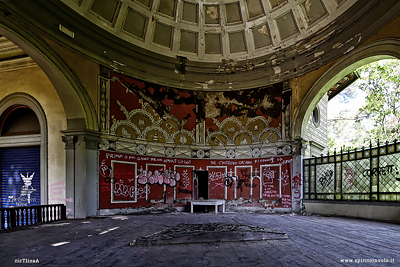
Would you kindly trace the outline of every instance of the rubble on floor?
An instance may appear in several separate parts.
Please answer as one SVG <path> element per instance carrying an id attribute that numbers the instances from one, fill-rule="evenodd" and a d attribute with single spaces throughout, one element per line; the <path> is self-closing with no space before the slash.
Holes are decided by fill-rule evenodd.
<path id="1" fill-rule="evenodd" d="M 287 239 L 287 234 L 263 227 L 230 223 L 215 223 L 193 224 L 185 224 L 181 223 L 167 228 L 167 229 L 145 236 L 138 237 L 138 238 L 129 244 L 132 246 L 151 246 L 175 244 L 207 243 L 220 242 L 250 241 L 273 240 Z"/>

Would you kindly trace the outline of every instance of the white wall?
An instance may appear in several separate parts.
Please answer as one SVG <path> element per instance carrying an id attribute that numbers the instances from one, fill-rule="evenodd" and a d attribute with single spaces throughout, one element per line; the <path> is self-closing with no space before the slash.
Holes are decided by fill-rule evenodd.
<path id="1" fill-rule="evenodd" d="M 346 202 L 331 203 L 314 201 L 303 201 L 307 213 L 326 215 L 342 216 L 378 220 L 397 222 L 400 222 L 400 203 L 375 203 L 367 202 L 369 203 Z"/>
<path id="2" fill-rule="evenodd" d="M 48 152 L 48 187 L 48 204 L 65 203 L 65 155 L 64 144 L 61 138 L 62 135 L 60 131 L 66 129 L 66 118 L 63 107 L 57 92 L 48 78 L 38 66 L 33 66 L 25 68 L 5 71 L 0 71 L 0 100 L 9 95 L 15 93 L 24 93 L 29 95 L 35 99 L 40 105 L 44 112 L 47 120 L 48 134 L 47 146 Z"/>
<path id="3" fill-rule="evenodd" d="M 320 123 L 318 128 L 314 123 L 311 115 L 308 122 L 306 130 L 305 139 L 308 143 L 307 142 L 307 146 L 304 157 L 320 156 L 322 152 L 323 154 L 327 154 L 328 137 L 328 126 L 327 115 L 328 97 L 326 94 L 320 101 L 317 105 L 320 112 Z"/>

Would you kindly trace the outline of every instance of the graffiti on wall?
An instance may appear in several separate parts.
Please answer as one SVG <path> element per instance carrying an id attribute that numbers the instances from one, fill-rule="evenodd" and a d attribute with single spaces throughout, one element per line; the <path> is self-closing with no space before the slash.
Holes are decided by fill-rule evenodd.
<path id="1" fill-rule="evenodd" d="M 237 178 L 237 176 L 233 176 L 225 175 L 224 184 L 226 186 L 230 188 L 232 188 L 233 185 L 234 187 L 235 181 Z"/>
<path id="2" fill-rule="evenodd" d="M 37 190 L 32 187 L 32 180 L 34 176 L 35 173 L 32 173 L 29 177 L 28 172 L 26 176 L 24 176 L 21 172 L 20 174 L 22 181 L 23 179 L 24 184 L 21 188 L 20 196 L 21 198 L 25 196 L 27 197 L 27 201 L 29 205 L 31 202 L 31 194 L 35 191 Z"/>
<path id="3" fill-rule="evenodd" d="M 250 187 L 254 188 L 258 185 L 252 184 L 251 185 L 250 174 L 247 168 L 243 168 L 245 169 L 240 169 L 240 173 L 237 178 L 237 186 L 236 188 L 240 189 L 242 191 L 244 187 L 246 187 L 250 188 Z"/>
<path id="4" fill-rule="evenodd" d="M 182 175 L 181 174 L 181 179 L 178 183 L 178 193 L 187 194 L 192 194 L 192 190 L 189 190 L 190 182 L 189 173 L 187 169 L 184 169 Z M 178 171 L 177 174 L 179 174 Z"/>
<path id="5" fill-rule="evenodd" d="M 345 166 L 343 166 L 345 171 L 344 174 L 347 184 L 350 186 L 350 191 L 353 188 L 355 176 L 356 175 L 354 171 L 351 167 Z"/>
<path id="6" fill-rule="evenodd" d="M 112 202 L 137 202 L 137 195 L 136 172 L 136 163 L 125 162 L 117 161 L 111 161 L 111 169 L 113 170 L 112 174 L 114 178 L 110 178 L 110 182 L 112 190 Z M 115 181 L 112 184 L 111 181 Z"/>
<path id="7" fill-rule="evenodd" d="M 364 178 L 372 176 L 382 176 L 395 175 L 395 179 L 399 181 L 400 181 L 400 169 L 394 165 L 389 165 L 381 167 L 377 167 L 370 169 L 365 169 L 362 173 L 362 174 Z"/>
<path id="8" fill-rule="evenodd" d="M 227 198 L 225 194 L 225 173 L 227 172 L 227 168 L 224 166 L 217 166 L 213 167 L 209 166 L 207 168 L 209 176 L 209 197 L 212 199 L 225 199 Z"/>
<path id="9" fill-rule="evenodd" d="M 263 190 L 262 197 L 266 199 L 280 199 L 282 195 L 282 193 L 279 188 L 280 188 L 280 165 L 275 164 L 273 165 L 262 165 L 261 168 L 262 184 Z"/>
<path id="10" fill-rule="evenodd" d="M 147 207 L 159 203 L 170 204 L 185 200 L 193 199 L 197 189 L 193 180 L 193 171 L 200 168 L 208 171 L 209 185 L 209 197 L 213 199 L 219 199 L 234 200 L 240 198 L 244 200 L 254 199 L 254 193 L 257 201 L 263 200 L 266 204 L 267 200 L 274 200 L 274 207 L 290 207 L 291 197 L 290 176 L 290 157 L 285 157 L 270 159 L 233 160 L 178 159 L 152 157 L 100 151 L 99 181 L 100 209 L 132 207 Z M 274 165 L 260 165 L 265 162 L 274 162 Z M 278 201 L 280 195 L 282 200 Z M 253 167 L 256 171 L 252 172 Z M 281 193 L 279 189 L 281 184 Z"/>
<path id="11" fill-rule="evenodd" d="M 215 187 L 219 187 L 223 188 L 226 184 L 223 182 L 219 182 L 225 179 L 226 181 L 226 177 L 224 173 L 220 171 L 215 171 L 213 172 L 209 172 L 209 180 L 210 182 L 214 182 L 215 186 Z M 228 184 L 231 184 L 231 182 L 228 182 Z"/>
<path id="12" fill-rule="evenodd" d="M 180 173 L 175 170 L 174 171 L 163 169 L 165 170 L 155 170 L 154 173 L 152 171 L 142 170 L 141 171 L 137 178 L 138 183 L 143 185 L 148 184 L 158 184 L 160 185 L 165 184 L 169 186 L 173 187 L 177 186 L 178 182 L 180 181 L 181 177 Z"/>
<path id="13" fill-rule="evenodd" d="M 294 198 L 296 199 L 300 199 L 301 197 L 301 189 L 300 191 L 302 183 L 301 178 L 301 174 L 299 174 L 293 177 L 293 184 L 292 189 L 294 189 L 294 195 L 295 193 Z"/>
<path id="14" fill-rule="evenodd" d="M 49 185 L 50 201 L 53 203 L 57 203 L 68 202 L 65 198 L 65 182 L 63 181 L 58 182 L 50 183 Z"/>
<path id="15" fill-rule="evenodd" d="M 323 188 L 327 187 L 333 180 L 333 170 L 328 170 L 324 172 L 323 173 L 319 179 L 318 180 L 322 187 Z"/>

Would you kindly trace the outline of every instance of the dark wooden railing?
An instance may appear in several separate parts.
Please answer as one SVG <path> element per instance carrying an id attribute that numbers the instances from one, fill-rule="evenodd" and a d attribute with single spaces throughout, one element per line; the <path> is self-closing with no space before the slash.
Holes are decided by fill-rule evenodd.
<path id="1" fill-rule="evenodd" d="M 61 204 L 54 204 L 50 205 L 30 206 L 7 208 L 0 208 L 0 231 L 22 228 L 29 226 L 34 225 L 66 219 L 66 209 L 65 205 Z"/>

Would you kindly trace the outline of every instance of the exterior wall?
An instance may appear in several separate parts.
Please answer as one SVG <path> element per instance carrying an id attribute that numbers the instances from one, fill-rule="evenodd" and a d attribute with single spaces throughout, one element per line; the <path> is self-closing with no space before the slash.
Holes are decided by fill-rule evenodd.
<path id="1" fill-rule="evenodd" d="M 48 162 L 47 164 L 48 168 L 47 172 L 48 182 L 48 199 L 45 201 L 50 204 L 61 203 L 65 203 L 65 167 L 64 145 L 61 141 L 61 130 L 66 129 L 66 121 L 64 111 L 60 100 L 52 84 L 40 68 L 36 66 L 27 68 L 0 72 L 1 87 L 0 94 L 0 100 L 14 93 L 24 93 L 29 95 L 38 101 L 44 112 L 47 122 L 48 139 L 46 143 L 41 145 L 47 147 Z M 45 187 L 40 190 L 46 190 Z"/>
<path id="2" fill-rule="evenodd" d="M 367 202 L 360 203 L 354 202 L 343 202 L 333 203 L 313 201 L 303 201 L 307 213 L 319 214 L 331 216 L 341 216 L 361 218 L 367 219 L 389 221 L 396 222 L 400 222 L 400 205 L 397 203 L 375 203 Z"/>
<path id="3" fill-rule="evenodd" d="M 305 139 L 308 143 L 305 154 L 305 157 L 319 156 L 327 153 L 328 137 L 328 123 L 327 118 L 328 118 L 327 114 L 328 110 L 327 105 L 328 107 L 328 97 L 326 94 L 319 102 L 317 105 L 319 111 L 320 121 L 319 125 L 316 125 L 313 121 L 312 114 L 309 119 L 306 130 Z"/>

